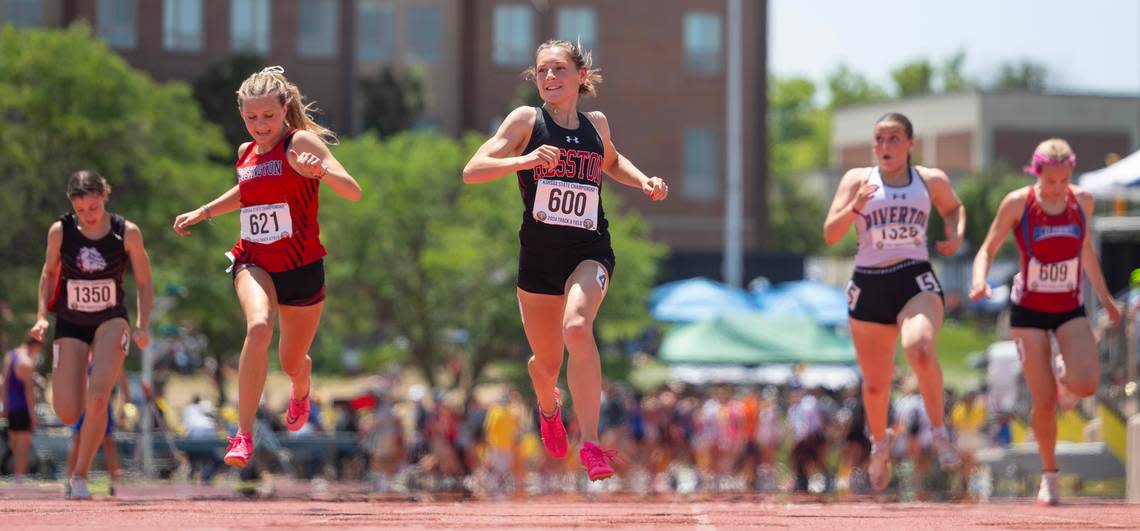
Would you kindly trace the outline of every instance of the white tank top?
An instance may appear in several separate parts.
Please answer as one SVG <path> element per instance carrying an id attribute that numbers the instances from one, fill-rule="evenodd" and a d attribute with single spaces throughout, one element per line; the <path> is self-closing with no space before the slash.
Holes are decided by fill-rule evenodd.
<path id="1" fill-rule="evenodd" d="M 907 259 L 928 261 L 929 255 L 926 239 L 928 221 L 931 205 L 929 193 L 923 179 L 913 167 L 909 168 L 910 179 L 907 185 L 900 187 L 885 185 L 877 167 L 872 168 L 868 183 L 878 185 L 878 189 L 862 209 L 855 222 L 858 239 L 858 249 L 854 259 L 856 267 L 872 267 L 880 264 Z"/>

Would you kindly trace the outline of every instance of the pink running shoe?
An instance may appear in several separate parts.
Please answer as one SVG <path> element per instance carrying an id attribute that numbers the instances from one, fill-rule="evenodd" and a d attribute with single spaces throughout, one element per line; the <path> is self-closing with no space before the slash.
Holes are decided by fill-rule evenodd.
<path id="1" fill-rule="evenodd" d="M 228 439 L 229 443 L 224 460 L 226 464 L 239 468 L 244 468 L 252 458 L 254 449 L 254 445 L 252 435 L 238 433 L 233 437 Z"/>
<path id="2" fill-rule="evenodd" d="M 310 402 L 309 393 L 303 399 L 299 400 L 294 398 L 294 392 L 291 385 L 290 398 L 286 412 L 285 421 L 287 428 L 291 431 L 298 431 L 305 425 L 310 415 Z"/>
<path id="3" fill-rule="evenodd" d="M 609 450 L 605 450 L 588 441 L 584 441 L 579 454 L 581 463 L 587 470 L 588 477 L 592 481 L 596 481 L 608 478 L 614 474 L 614 470 L 609 463 L 617 460 L 618 456 L 616 451 Z"/>
<path id="4" fill-rule="evenodd" d="M 562 418 L 561 411 L 562 405 L 560 401 L 560 392 L 556 387 L 554 391 L 556 404 L 554 413 L 552 417 L 547 417 L 546 413 L 541 411 L 541 406 L 539 406 L 540 412 L 540 434 L 545 449 L 552 457 L 559 458 L 563 458 L 567 455 L 568 449 L 568 436 Z"/>

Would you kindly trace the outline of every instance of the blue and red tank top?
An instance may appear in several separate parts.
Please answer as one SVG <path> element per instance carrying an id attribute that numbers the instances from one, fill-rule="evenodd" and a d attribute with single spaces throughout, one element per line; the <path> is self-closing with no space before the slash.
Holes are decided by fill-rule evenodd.
<path id="1" fill-rule="evenodd" d="M 1011 297 L 1014 303 L 1031 310 L 1052 313 L 1065 313 L 1077 309 L 1081 304 L 1082 276 L 1080 258 L 1082 247 L 1087 234 L 1085 214 L 1071 188 L 1067 192 L 1064 208 L 1058 214 L 1048 214 L 1042 207 L 1036 196 L 1035 186 L 1030 185 L 1020 223 L 1015 231 L 1015 238 L 1020 254 L 1020 270 L 1015 278 Z"/>
<path id="2" fill-rule="evenodd" d="M 286 155 L 293 137 L 298 130 L 290 130 L 269 152 L 257 154 L 255 143 L 250 143 L 238 159 L 236 166 L 241 208 L 240 213 L 241 235 L 231 251 L 236 263 L 254 264 L 269 272 L 282 272 L 296 269 L 322 258 L 327 253 L 320 241 L 318 220 L 320 180 L 305 177 L 292 168 Z"/>

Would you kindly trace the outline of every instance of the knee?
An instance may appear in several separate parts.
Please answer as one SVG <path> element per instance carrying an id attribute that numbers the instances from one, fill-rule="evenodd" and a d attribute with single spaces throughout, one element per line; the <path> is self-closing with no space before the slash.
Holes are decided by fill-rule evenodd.
<path id="1" fill-rule="evenodd" d="M 1094 395 L 1097 389 L 1097 383 L 1095 379 L 1077 379 L 1067 378 L 1064 384 L 1067 389 L 1075 395 L 1082 398 L 1088 397 Z"/>
<path id="2" fill-rule="evenodd" d="M 527 363 L 528 371 L 532 376 L 549 378 L 552 374 L 556 375 L 560 367 L 549 362 L 543 362 L 543 360 L 536 356 L 531 356 Z"/>
<path id="3" fill-rule="evenodd" d="M 880 396 L 889 393 L 890 385 L 889 380 L 881 382 L 869 380 L 863 380 L 862 389 L 864 394 L 870 396 Z"/>
<path id="4" fill-rule="evenodd" d="M 84 407 L 80 404 L 62 404 L 54 401 L 53 406 L 54 412 L 62 424 L 69 425 L 77 423 Z"/>
<path id="5" fill-rule="evenodd" d="M 247 322 L 247 331 L 246 336 L 248 341 L 256 343 L 267 344 L 271 341 L 273 331 L 271 322 L 268 320 L 257 319 Z"/>
<path id="6" fill-rule="evenodd" d="M 937 363 L 935 357 L 935 347 L 933 339 L 924 337 L 903 345 L 904 352 L 912 368 L 917 372 L 922 372 L 929 369 Z"/>
<path id="7" fill-rule="evenodd" d="M 575 345 L 593 342 L 593 337 L 592 324 L 583 317 L 578 316 L 566 321 L 563 326 L 563 338 L 567 345 Z"/>

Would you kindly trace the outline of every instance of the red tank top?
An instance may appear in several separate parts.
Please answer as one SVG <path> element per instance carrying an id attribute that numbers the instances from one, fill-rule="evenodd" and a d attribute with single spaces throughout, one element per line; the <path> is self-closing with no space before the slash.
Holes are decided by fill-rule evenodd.
<path id="1" fill-rule="evenodd" d="M 236 263 L 254 264 L 272 273 L 292 270 L 322 258 L 327 253 L 319 240 L 318 210 L 319 180 L 303 177 L 291 167 L 286 157 L 286 149 L 297 130 L 291 130 L 268 153 L 256 154 L 256 143 L 251 143 L 238 159 L 236 165 L 241 207 L 240 213 L 241 235 L 231 251 Z"/>
<path id="2" fill-rule="evenodd" d="M 1081 304 L 1081 291 L 1082 277 L 1080 255 L 1086 232 L 1085 214 L 1071 189 L 1067 193 L 1065 207 L 1059 214 L 1051 215 L 1044 211 L 1037 199 L 1034 186 L 1030 185 L 1021 221 L 1014 235 L 1020 254 L 1020 271 L 1015 279 L 1012 294 L 1013 302 L 1025 308 L 1039 312 L 1064 313 L 1077 309 Z"/>

